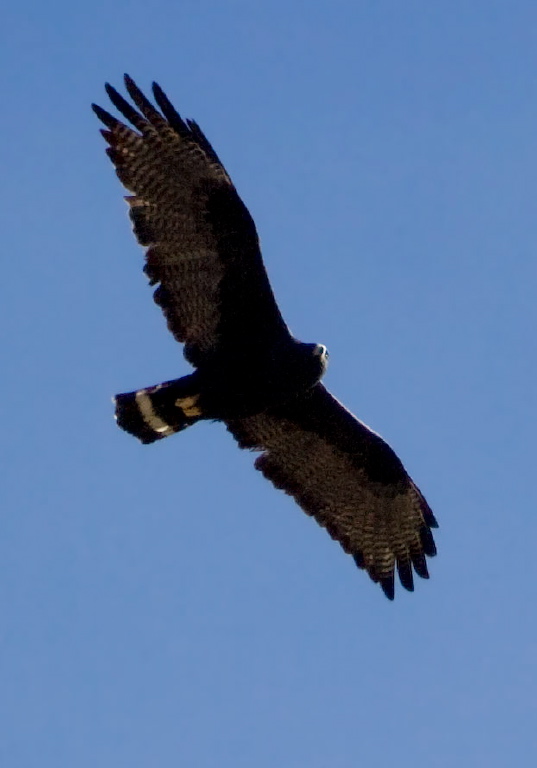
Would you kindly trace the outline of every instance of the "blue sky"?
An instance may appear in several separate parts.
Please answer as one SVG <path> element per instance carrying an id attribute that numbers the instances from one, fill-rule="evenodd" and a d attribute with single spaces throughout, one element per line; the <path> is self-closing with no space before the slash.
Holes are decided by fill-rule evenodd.
<path id="1" fill-rule="evenodd" d="M 41 3 L 21 1 L 4 10 L 0 46 L 3 104 L 1 155 L 3 380 L 1 449 L 3 471 L 0 534 L 0 763 L 11 768 L 64 768 L 186 766 L 193 768 L 309 768 L 489 766 L 531 764 L 537 757 L 537 689 L 535 409 L 537 62 L 537 7 L 528 0 L 253 2 L 143 2 Z M 104 80 L 119 85 L 126 70 L 145 88 L 156 78 L 184 115 L 196 118 L 212 141 L 256 220 L 271 281 L 287 321 L 299 338 L 327 343 L 332 357 L 326 383 L 355 413 L 388 439 L 424 491 L 440 522 L 431 580 L 389 602 L 328 536 L 252 468 L 253 456 L 239 451 L 220 425 L 205 425 L 147 448 L 116 429 L 110 396 L 187 373 L 188 367 L 151 299 L 118 182 L 106 157 L 90 102 L 105 104 Z"/>

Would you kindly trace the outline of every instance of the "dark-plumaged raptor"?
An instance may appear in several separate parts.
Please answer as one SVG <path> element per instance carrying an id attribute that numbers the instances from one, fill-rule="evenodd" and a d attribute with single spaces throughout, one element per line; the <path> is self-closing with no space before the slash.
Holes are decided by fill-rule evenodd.
<path id="1" fill-rule="evenodd" d="M 135 107 L 107 83 L 107 94 L 130 127 L 97 105 L 92 108 L 107 128 L 101 131 L 109 145 L 107 152 L 123 185 L 133 194 L 127 197 L 136 238 L 146 249 L 145 270 L 173 337 L 184 346 L 184 357 L 195 369 L 189 376 L 115 397 L 117 424 L 146 444 L 167 437 L 203 419 L 223 422 L 241 447 L 261 452 L 254 464 L 276 487 L 291 495 L 305 512 L 314 517 L 386 594 L 393 600 L 395 568 L 405 589 L 414 590 L 413 572 L 428 579 L 426 557 L 437 553 L 431 531 L 437 524 L 432 510 L 392 449 L 330 394 L 320 381 L 327 366 L 327 350 L 323 345 L 300 342 L 292 336 L 278 309 L 264 267 L 254 222 L 212 146 L 194 121 L 182 119 L 160 87 L 153 83 L 154 106 L 127 75 L 124 83 Z"/>

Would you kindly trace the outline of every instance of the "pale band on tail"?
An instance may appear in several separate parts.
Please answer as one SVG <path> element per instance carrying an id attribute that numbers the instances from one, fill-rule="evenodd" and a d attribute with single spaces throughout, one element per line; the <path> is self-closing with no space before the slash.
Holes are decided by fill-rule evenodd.
<path id="1" fill-rule="evenodd" d="M 201 416 L 201 410 L 197 405 L 198 395 L 191 390 L 191 375 L 162 384 L 128 393 L 119 394 L 114 398 L 115 406 L 115 416 L 118 426 L 138 439 L 146 445 L 179 432 L 197 421 Z"/>

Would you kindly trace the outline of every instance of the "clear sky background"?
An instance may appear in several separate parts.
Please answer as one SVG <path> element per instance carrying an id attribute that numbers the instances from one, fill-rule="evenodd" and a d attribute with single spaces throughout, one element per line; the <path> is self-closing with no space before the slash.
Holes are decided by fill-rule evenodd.
<path id="1" fill-rule="evenodd" d="M 204 1 L 22 2 L 3 9 L 0 51 L 2 88 L 0 213 L 2 238 L 1 325 L 3 335 L 0 554 L 0 764 L 8 768 L 150 768 L 157 766 L 217 768 L 499 767 L 537 762 L 536 475 L 536 311 L 537 8 L 533 0 Z M 332 357 L 326 385 L 397 450 L 439 517 L 438 556 L 412 596 L 399 590 L 393 604 L 293 502 L 265 481 L 220 425 L 205 424 L 154 446 L 142 446 L 114 426 L 111 395 L 185 374 L 189 370 L 151 299 L 119 184 L 108 161 L 89 102 L 107 105 L 103 81 L 119 86 L 126 70 L 145 88 L 156 78 L 185 116 L 196 118 L 215 145 L 257 223 L 269 274 L 285 317 L 299 338 L 327 343 Z"/>

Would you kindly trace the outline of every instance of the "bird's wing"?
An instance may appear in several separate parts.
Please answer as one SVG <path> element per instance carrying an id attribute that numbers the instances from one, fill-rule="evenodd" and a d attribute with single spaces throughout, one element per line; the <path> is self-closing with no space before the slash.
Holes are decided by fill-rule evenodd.
<path id="1" fill-rule="evenodd" d="M 283 405 L 255 416 L 226 422 L 227 426 L 242 448 L 263 451 L 254 464 L 274 485 L 293 497 L 306 513 L 313 516 L 373 580 L 379 583 L 388 598 L 394 599 L 394 572 L 397 567 L 402 586 L 413 591 L 413 570 L 421 577 L 428 578 L 426 556 L 436 555 L 436 549 L 431 530 L 437 524 L 431 509 L 394 452 L 384 440 L 357 419 L 321 385 L 317 384 L 314 388 Z"/>
<path id="2" fill-rule="evenodd" d="M 126 87 L 136 109 L 108 84 L 106 89 L 111 101 L 133 127 L 129 127 L 96 105 L 92 107 L 107 129 L 102 132 L 110 146 L 107 151 L 123 184 L 134 195 L 127 198 L 137 240 L 147 248 L 145 270 L 152 284 L 159 284 L 153 297 L 166 316 L 169 328 L 177 340 L 186 344 L 185 357 L 196 366 L 216 355 L 223 356 L 227 347 L 274 343 L 289 333 L 276 304 L 262 260 L 255 225 L 218 157 L 197 124 L 181 118 L 157 83 L 153 85 L 153 94 L 160 112 L 143 94 L 129 77 L 125 76 Z"/>

